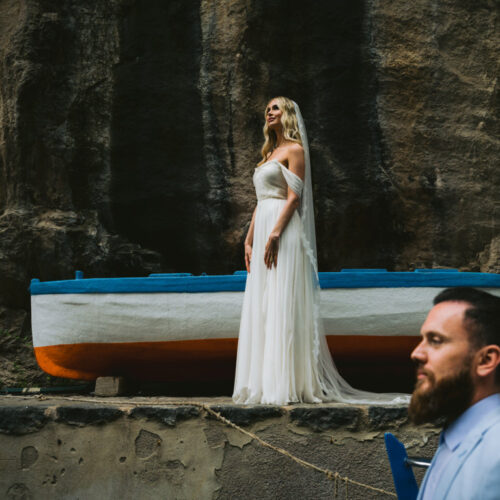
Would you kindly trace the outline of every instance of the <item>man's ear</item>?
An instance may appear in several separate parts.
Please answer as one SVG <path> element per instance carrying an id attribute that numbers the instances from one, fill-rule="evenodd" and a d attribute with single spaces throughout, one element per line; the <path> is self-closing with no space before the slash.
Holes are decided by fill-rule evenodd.
<path id="1" fill-rule="evenodd" d="M 476 372 L 478 376 L 482 377 L 486 377 L 496 370 L 497 367 L 500 363 L 500 346 L 493 344 L 491 345 L 485 346 L 479 350 L 477 354 L 478 358 L 478 363 L 476 368 Z"/>

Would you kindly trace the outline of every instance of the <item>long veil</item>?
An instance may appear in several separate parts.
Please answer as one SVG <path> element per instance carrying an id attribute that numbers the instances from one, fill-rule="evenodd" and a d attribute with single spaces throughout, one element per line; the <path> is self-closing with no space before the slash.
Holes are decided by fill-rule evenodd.
<path id="1" fill-rule="evenodd" d="M 324 401 L 334 401 L 347 403 L 378 404 L 384 403 L 388 404 L 405 403 L 409 402 L 410 396 L 406 394 L 386 393 L 374 393 L 353 388 L 344 380 L 337 370 L 331 356 L 326 340 L 320 310 L 320 288 L 318 272 L 312 182 L 309 148 L 307 134 L 303 118 L 298 105 L 294 101 L 294 106 L 296 114 L 305 157 L 305 177 L 301 200 L 300 213 L 304 230 L 302 237 L 304 247 L 310 262 L 311 277 L 313 284 L 314 322 L 314 357 L 317 366 L 319 383 L 321 387 Z"/>

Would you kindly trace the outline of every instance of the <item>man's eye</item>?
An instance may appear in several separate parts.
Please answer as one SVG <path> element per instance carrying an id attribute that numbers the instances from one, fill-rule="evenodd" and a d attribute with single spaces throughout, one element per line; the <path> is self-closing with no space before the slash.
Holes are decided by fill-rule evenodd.
<path id="1" fill-rule="evenodd" d="M 431 336 L 430 338 L 429 336 L 429 343 L 434 344 L 440 344 L 442 343 L 442 339 L 439 337 L 435 336 Z"/>

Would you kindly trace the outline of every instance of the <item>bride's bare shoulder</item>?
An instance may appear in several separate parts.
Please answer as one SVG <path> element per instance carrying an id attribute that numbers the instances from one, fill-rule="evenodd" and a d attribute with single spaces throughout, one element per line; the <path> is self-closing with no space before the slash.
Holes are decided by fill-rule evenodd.
<path id="1" fill-rule="evenodd" d="M 292 143 L 287 146 L 287 152 L 290 156 L 290 154 L 294 156 L 299 156 L 304 154 L 304 150 L 301 144 L 297 143 Z"/>
<path id="2" fill-rule="evenodd" d="M 304 150 L 302 145 L 297 143 L 293 143 L 288 146 L 288 155 L 297 158 L 304 157 Z"/>
<path id="3" fill-rule="evenodd" d="M 303 152 L 304 150 L 302 145 L 294 142 L 289 145 L 289 149 L 296 152 Z"/>

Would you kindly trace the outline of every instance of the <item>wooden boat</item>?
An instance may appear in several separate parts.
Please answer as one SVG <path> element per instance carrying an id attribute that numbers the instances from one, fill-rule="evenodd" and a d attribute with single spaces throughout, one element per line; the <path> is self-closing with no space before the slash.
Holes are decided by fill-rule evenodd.
<path id="1" fill-rule="evenodd" d="M 41 282 L 35 278 L 30 285 L 31 297 L 33 341 L 36 357 L 41 368 L 51 375 L 76 379 L 92 380 L 100 376 L 125 376 L 139 380 L 186 381 L 231 380 L 234 374 L 240 313 L 246 277 L 245 270 L 229 275 L 154 274 L 144 278 L 101 278 L 83 279 L 83 273 L 77 271 L 74 280 Z M 341 373 L 350 381 L 364 377 L 371 380 L 413 376 L 409 354 L 418 341 L 420 327 L 432 304 L 432 299 L 441 289 L 452 286 L 473 286 L 500 295 L 500 274 L 419 269 L 413 272 L 391 272 L 381 269 L 345 269 L 340 272 L 320 272 L 322 311 L 328 343 Z"/>

